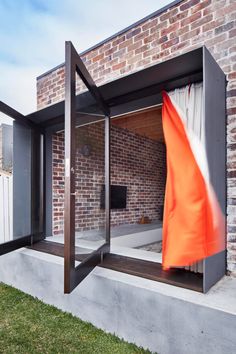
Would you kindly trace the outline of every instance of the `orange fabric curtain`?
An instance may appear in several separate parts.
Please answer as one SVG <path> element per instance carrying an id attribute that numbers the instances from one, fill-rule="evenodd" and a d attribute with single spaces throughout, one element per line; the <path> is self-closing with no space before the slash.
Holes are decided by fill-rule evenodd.
<path id="1" fill-rule="evenodd" d="M 167 93 L 163 92 L 163 102 L 162 113 L 163 127 L 167 151 L 167 175 L 163 225 L 163 243 L 162 264 L 165 269 L 177 266 L 188 266 L 206 257 L 214 254 L 224 249 L 224 245 L 222 241 L 222 228 L 224 224 L 223 217 L 216 199 L 200 169 L 191 146 L 187 131 L 183 121 L 171 99 Z"/>

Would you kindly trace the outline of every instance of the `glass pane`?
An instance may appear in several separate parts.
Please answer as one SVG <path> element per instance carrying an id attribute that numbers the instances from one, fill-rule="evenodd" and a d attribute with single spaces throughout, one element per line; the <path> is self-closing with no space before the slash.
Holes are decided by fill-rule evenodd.
<path id="1" fill-rule="evenodd" d="M 161 263 L 162 259 L 162 230 L 166 175 L 166 150 L 162 125 L 161 107 L 156 107 L 123 115 L 111 119 L 110 139 L 111 143 L 110 153 L 111 155 L 111 252 L 122 255 Z"/>
<path id="2" fill-rule="evenodd" d="M 83 107 L 77 112 L 75 128 L 75 236 L 76 254 L 80 254 L 85 257 L 95 251 L 105 243 L 106 232 L 105 227 L 105 124 L 104 115 L 102 114 L 90 92 L 85 91 L 89 105 Z M 77 86 L 83 87 L 77 75 Z"/>
<path id="3" fill-rule="evenodd" d="M 4 114 L 0 113 L 0 244 L 31 234 L 31 130 Z"/>
<path id="4" fill-rule="evenodd" d="M 90 118 L 89 123 L 76 127 L 76 157 L 75 180 L 75 190 L 76 194 L 75 199 L 75 226 L 76 246 L 80 247 L 76 249 L 76 253 L 81 253 L 85 254 L 90 253 L 104 244 L 105 240 L 105 123 L 104 119 L 97 122 L 92 123 Z"/>

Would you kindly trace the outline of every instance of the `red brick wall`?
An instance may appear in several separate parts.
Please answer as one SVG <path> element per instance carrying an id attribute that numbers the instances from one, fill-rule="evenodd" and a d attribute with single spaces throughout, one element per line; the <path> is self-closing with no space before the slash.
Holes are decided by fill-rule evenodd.
<path id="1" fill-rule="evenodd" d="M 228 253 L 228 270 L 236 273 L 236 0 L 185 0 L 175 6 L 108 41 L 83 55 L 83 59 L 89 71 L 97 84 L 100 84 L 141 69 L 198 47 L 204 44 L 209 50 L 227 76 L 227 133 L 227 150 L 228 196 L 227 217 L 228 241 L 227 245 Z M 38 97 L 37 95 L 39 109 L 64 99 L 64 66 L 57 69 L 40 78 L 37 83 Z"/>
<path id="2" fill-rule="evenodd" d="M 141 136 L 124 129 L 111 125 L 111 184 L 127 186 L 127 205 L 126 209 L 115 209 L 111 211 L 111 225 L 115 225 L 131 223 L 137 223 L 142 215 L 149 216 L 151 220 L 161 220 L 161 209 L 164 203 L 164 194 L 166 174 L 165 149 L 165 144 Z M 100 198 L 101 188 L 104 183 L 104 123 L 97 123 L 76 129 L 79 136 L 79 140 L 83 139 L 83 143 L 77 147 L 76 154 L 76 192 L 79 194 L 76 200 L 76 230 L 81 231 L 101 228 L 104 227 L 105 215 L 104 210 L 100 209 Z M 53 135 L 53 230 L 54 234 L 58 234 L 63 233 L 64 188 L 64 133 L 58 133 Z M 91 151 L 90 156 L 83 156 L 82 149 L 83 144 L 91 145 Z"/>

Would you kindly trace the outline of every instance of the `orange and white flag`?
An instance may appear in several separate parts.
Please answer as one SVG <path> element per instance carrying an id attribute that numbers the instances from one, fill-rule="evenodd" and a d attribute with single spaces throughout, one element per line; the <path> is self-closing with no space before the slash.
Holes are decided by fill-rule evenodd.
<path id="1" fill-rule="evenodd" d="M 162 120 L 167 152 L 167 175 L 164 212 L 163 225 L 163 243 L 162 264 L 164 269 L 181 266 L 189 266 L 196 262 L 221 251 L 225 249 L 224 239 L 225 227 L 224 215 L 221 210 L 215 193 L 210 183 L 210 181 L 205 148 L 198 138 L 187 127 L 185 123 L 186 119 L 180 108 L 166 92 L 163 92 Z"/>

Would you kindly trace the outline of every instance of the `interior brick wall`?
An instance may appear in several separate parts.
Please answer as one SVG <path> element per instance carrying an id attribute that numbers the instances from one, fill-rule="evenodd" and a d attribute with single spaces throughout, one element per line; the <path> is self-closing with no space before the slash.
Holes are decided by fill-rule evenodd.
<path id="1" fill-rule="evenodd" d="M 98 85 L 165 60 L 200 46 L 205 45 L 209 50 L 226 75 L 227 81 L 227 191 L 228 195 L 227 206 L 227 251 L 228 270 L 236 275 L 236 0 L 185 0 L 170 8 L 158 15 L 153 17 L 109 40 L 91 50 L 85 52 L 82 56 L 84 62 L 92 76 Z M 56 69 L 40 77 L 37 81 L 37 100 L 39 109 L 64 99 L 64 63 Z M 82 89 L 79 83 L 78 91 Z"/>
<path id="2" fill-rule="evenodd" d="M 111 225 L 130 224 L 137 223 L 142 215 L 147 216 L 153 221 L 162 219 L 162 209 L 164 202 L 164 195 L 166 175 L 166 165 L 165 144 L 142 136 L 125 129 L 111 125 L 111 184 L 118 185 L 127 186 L 127 204 L 125 209 L 111 209 Z M 100 198 L 102 186 L 104 182 L 104 122 L 94 124 L 81 127 L 77 130 L 78 137 L 77 141 L 82 140 L 82 143 L 76 147 L 76 169 L 75 173 L 76 193 L 76 231 L 82 231 L 103 228 L 105 224 L 105 214 L 104 210 L 100 208 Z M 53 234 L 63 234 L 64 187 L 64 132 L 53 134 Z M 83 156 L 83 144 L 89 145 L 91 149 L 89 156 Z"/>

